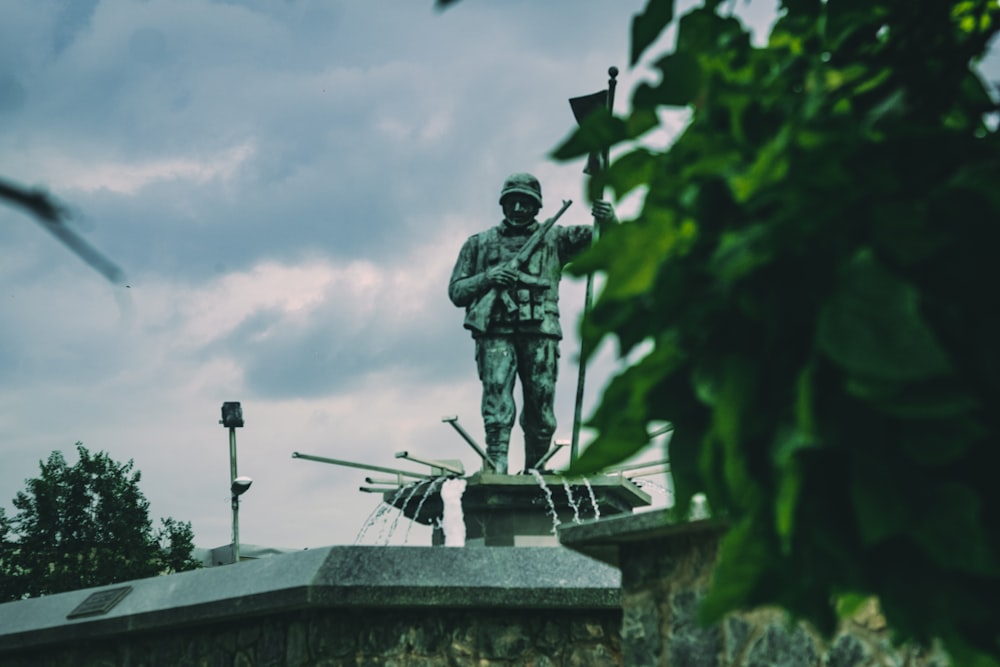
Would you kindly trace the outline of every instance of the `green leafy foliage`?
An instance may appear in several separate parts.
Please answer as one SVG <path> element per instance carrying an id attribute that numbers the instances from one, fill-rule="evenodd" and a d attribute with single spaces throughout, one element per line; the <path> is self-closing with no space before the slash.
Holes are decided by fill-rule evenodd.
<path id="1" fill-rule="evenodd" d="M 633 18 L 631 35 L 632 51 L 630 65 L 634 66 L 639 60 L 642 54 L 660 34 L 672 21 L 674 16 L 674 0 L 651 0 L 643 12 Z"/>
<path id="2" fill-rule="evenodd" d="M 637 218 L 607 233 L 571 270 L 603 273 L 606 285 L 581 329 L 590 350 L 605 336 L 617 339 L 624 367 L 609 383 L 590 422 L 598 437 L 576 462 L 573 473 L 592 471 L 626 458 L 645 446 L 649 423 L 671 421 L 675 430 L 669 446 L 679 517 L 685 517 L 692 493 L 705 492 L 713 512 L 731 522 L 704 612 L 709 619 L 739 608 L 774 603 L 828 631 L 862 599 L 877 596 L 898 639 L 941 640 L 960 664 L 998 664 L 1000 636 L 995 620 L 1000 591 L 1000 411 L 1000 262 L 1000 139 L 996 130 L 996 105 L 973 67 L 1000 26 L 997 0 L 905 2 L 898 0 L 785 0 L 765 46 L 753 46 L 746 28 L 715 1 L 679 17 L 674 49 L 650 58 L 662 78 L 636 86 L 626 114 L 598 116 L 575 131 L 553 155 L 569 160 L 610 142 L 621 148 L 604 179 L 618 197 L 639 191 L 644 201 Z M 636 64 L 675 18 L 672 2 L 653 0 L 632 22 L 632 62 Z M 688 108 L 691 121 L 668 149 L 656 152 L 639 141 L 668 107 Z"/>
<path id="3" fill-rule="evenodd" d="M 78 462 L 70 467 L 60 452 L 55 451 L 40 466 L 40 476 L 26 481 L 26 489 L 15 496 L 13 503 L 18 512 L 10 519 L 0 512 L 0 602 L 125 581 L 165 573 L 194 569 L 200 565 L 192 558 L 193 534 L 190 524 L 164 518 L 156 531 L 148 515 L 149 504 L 139 489 L 141 473 L 133 470 L 133 461 L 121 465 L 102 452 L 91 454 L 81 443 L 77 443 Z"/>

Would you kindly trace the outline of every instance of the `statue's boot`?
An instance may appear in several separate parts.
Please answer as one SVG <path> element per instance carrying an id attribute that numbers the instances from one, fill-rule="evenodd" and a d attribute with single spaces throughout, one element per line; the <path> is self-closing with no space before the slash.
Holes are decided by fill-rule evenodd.
<path id="1" fill-rule="evenodd" d="M 486 429 L 486 453 L 493 465 L 486 464 L 493 473 L 507 475 L 508 463 L 509 432 L 502 429 Z"/>
<path id="2" fill-rule="evenodd" d="M 549 450 L 551 441 L 551 437 L 533 437 L 525 436 L 525 472 L 535 467 L 537 463 Z"/>

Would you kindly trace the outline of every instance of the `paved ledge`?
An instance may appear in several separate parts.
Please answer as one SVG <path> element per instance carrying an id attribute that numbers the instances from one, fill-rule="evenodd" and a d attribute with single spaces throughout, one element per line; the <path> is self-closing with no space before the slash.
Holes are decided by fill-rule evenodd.
<path id="1" fill-rule="evenodd" d="M 81 640 L 94 641 L 106 636 L 166 629 L 311 608 L 407 608 L 620 609 L 620 575 L 617 570 L 562 547 L 477 548 L 340 546 L 297 552 L 258 560 L 47 596 L 0 605 L 0 652 Z M 131 585 L 132 591 L 106 614 L 69 620 L 65 618 L 92 593 Z"/>
<path id="2" fill-rule="evenodd" d="M 561 545 L 614 567 L 619 567 L 619 547 L 636 542 L 645 542 L 701 533 L 725 533 L 728 523 L 717 519 L 708 519 L 679 523 L 671 522 L 668 510 L 658 510 L 593 520 L 571 525 L 563 524 L 558 528 L 558 537 Z"/>

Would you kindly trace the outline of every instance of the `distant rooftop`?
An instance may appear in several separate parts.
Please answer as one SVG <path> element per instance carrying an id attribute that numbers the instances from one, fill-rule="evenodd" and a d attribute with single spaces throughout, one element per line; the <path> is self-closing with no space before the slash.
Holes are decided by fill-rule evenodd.
<path id="1" fill-rule="evenodd" d="M 194 547 L 192 556 L 201 562 L 204 567 L 210 567 L 233 564 L 232 549 L 232 544 L 228 544 L 213 548 Z M 281 548 L 241 543 L 239 547 L 241 562 L 301 551 L 304 549 Z"/>

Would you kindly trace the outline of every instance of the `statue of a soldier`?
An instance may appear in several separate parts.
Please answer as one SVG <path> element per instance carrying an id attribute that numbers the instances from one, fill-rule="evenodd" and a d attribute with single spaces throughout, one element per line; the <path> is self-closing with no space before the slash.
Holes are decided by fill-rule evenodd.
<path id="1" fill-rule="evenodd" d="M 548 451 L 556 428 L 554 397 L 562 332 L 559 320 L 559 284 L 564 266 L 592 242 L 592 226 L 551 226 L 527 257 L 520 260 L 517 269 L 511 267 L 511 262 L 540 227 L 535 218 L 542 206 L 541 184 L 532 174 L 516 173 L 506 179 L 499 196 L 504 218 L 500 224 L 470 237 L 463 245 L 449 282 L 449 296 L 454 304 L 471 313 L 494 288 L 500 296 L 493 300 L 484 327 L 471 327 L 479 375 L 483 388 L 481 408 L 486 435 L 486 451 L 497 473 L 506 474 L 510 436 L 516 413 L 513 391 L 516 377 L 520 379 L 524 401 L 520 418 L 525 440 L 525 469 L 532 467 Z M 591 210 L 598 224 L 616 221 L 611 204 L 598 200 Z"/>

